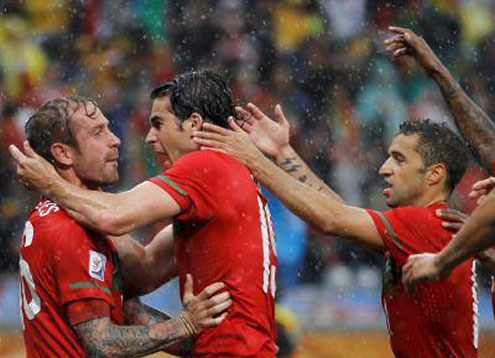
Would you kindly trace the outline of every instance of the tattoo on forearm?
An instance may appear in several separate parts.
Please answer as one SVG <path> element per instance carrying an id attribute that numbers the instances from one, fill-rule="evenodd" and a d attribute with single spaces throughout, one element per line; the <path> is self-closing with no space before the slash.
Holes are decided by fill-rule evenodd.
<path id="1" fill-rule="evenodd" d="M 84 345 L 89 357 L 93 358 L 108 357 L 136 357 L 152 353 L 163 349 L 170 345 L 174 344 L 187 337 L 188 335 L 183 326 L 177 319 L 172 319 L 162 323 L 150 326 L 120 326 L 113 323 L 109 317 L 105 317 L 88 321 L 77 325 L 75 328 Z"/>
<path id="2" fill-rule="evenodd" d="M 307 177 L 308 176 L 304 175 L 300 177 L 299 180 L 300 181 L 303 183 L 306 182 L 307 178 Z"/>
<path id="3" fill-rule="evenodd" d="M 457 126 L 461 134 L 468 143 L 473 154 L 486 170 L 491 171 L 491 164 L 495 157 L 495 125 L 485 112 L 474 103 L 467 95 L 456 81 L 449 75 L 444 74 L 436 77 L 436 80 L 447 103 L 450 111 L 454 118 Z"/>

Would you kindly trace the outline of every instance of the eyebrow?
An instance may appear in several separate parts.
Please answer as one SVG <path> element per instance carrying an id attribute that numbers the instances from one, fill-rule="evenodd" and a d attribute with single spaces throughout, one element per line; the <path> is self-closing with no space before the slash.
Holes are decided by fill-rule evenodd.
<path id="1" fill-rule="evenodd" d="M 150 117 L 149 121 L 151 125 L 158 123 L 159 123 L 163 120 L 162 119 L 161 117 L 157 115 L 154 115 Z"/>

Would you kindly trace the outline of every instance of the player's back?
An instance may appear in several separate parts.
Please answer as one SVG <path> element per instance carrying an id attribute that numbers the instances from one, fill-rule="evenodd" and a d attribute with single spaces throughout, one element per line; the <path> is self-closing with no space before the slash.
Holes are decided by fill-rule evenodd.
<path id="1" fill-rule="evenodd" d="M 184 156 L 170 169 L 164 174 L 185 192 L 191 204 L 180 204 L 184 211 L 174 221 L 177 265 L 182 289 L 186 273 L 191 273 L 194 279 L 196 293 L 211 283 L 218 281 L 224 282 L 233 299 L 233 304 L 226 319 L 219 326 L 205 331 L 196 339 L 193 351 L 195 356 L 209 357 L 238 356 L 274 357 L 276 353 L 275 340 L 274 304 L 276 260 L 274 249 L 275 243 L 271 220 L 266 201 L 249 171 L 240 162 L 226 155 L 209 151 L 197 151 Z M 169 185 L 165 185 L 167 192 L 172 193 Z M 179 201 L 183 200 L 174 194 Z"/>
<path id="2" fill-rule="evenodd" d="M 28 358 L 49 357 L 85 357 L 84 349 L 77 342 L 77 336 L 64 317 L 64 308 L 59 295 L 57 282 L 54 273 L 54 262 L 65 259 L 58 248 L 61 235 L 77 226 L 57 205 L 50 201 L 44 200 L 32 211 L 25 226 L 20 253 L 21 317 L 23 324 L 25 345 Z"/>
<path id="3" fill-rule="evenodd" d="M 478 320 L 475 278 L 475 264 L 473 260 L 464 263 L 454 270 L 450 277 L 439 281 L 419 284 L 415 295 L 409 295 L 401 282 L 401 270 L 409 255 L 424 252 L 438 252 L 450 241 L 452 234 L 441 226 L 441 220 L 435 216 L 435 209 L 446 207 L 446 204 L 436 204 L 426 208 L 410 207 L 394 209 L 373 217 L 389 250 L 386 270 L 384 274 L 383 304 L 386 313 L 392 349 L 396 357 L 403 358 L 423 357 L 428 358 L 446 357 L 459 358 L 473 358 L 477 356 L 478 334 Z"/>

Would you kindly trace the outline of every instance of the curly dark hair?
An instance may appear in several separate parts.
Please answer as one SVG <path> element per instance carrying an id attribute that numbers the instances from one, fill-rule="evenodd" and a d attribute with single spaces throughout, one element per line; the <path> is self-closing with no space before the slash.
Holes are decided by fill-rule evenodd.
<path id="1" fill-rule="evenodd" d="M 67 96 L 48 101 L 41 107 L 30 117 L 25 126 L 25 131 L 27 139 L 34 150 L 40 155 L 49 161 L 55 163 L 50 147 L 55 143 L 63 143 L 78 148 L 78 144 L 75 139 L 71 130 L 70 122 L 73 115 L 82 107 L 86 115 L 92 118 L 96 115 L 98 108 L 97 104 L 93 100 L 79 96 Z"/>
<path id="2" fill-rule="evenodd" d="M 196 112 L 200 114 L 204 120 L 225 128 L 229 128 L 227 120 L 230 116 L 236 117 L 235 104 L 230 90 L 222 76 L 213 72 L 206 70 L 186 72 L 176 76 L 175 78 L 156 87 L 151 93 L 151 98 L 154 99 L 170 95 L 170 101 L 173 113 L 181 122 L 190 117 L 192 113 Z"/>
<path id="3" fill-rule="evenodd" d="M 436 163 L 443 163 L 447 169 L 447 185 L 450 194 L 463 176 L 467 168 L 468 162 L 468 149 L 466 145 L 452 130 L 447 127 L 445 122 L 440 124 L 431 122 L 428 118 L 419 121 L 405 122 L 400 125 L 399 133 L 407 136 L 417 134 L 419 137 L 416 150 L 422 158 L 425 168 Z"/>

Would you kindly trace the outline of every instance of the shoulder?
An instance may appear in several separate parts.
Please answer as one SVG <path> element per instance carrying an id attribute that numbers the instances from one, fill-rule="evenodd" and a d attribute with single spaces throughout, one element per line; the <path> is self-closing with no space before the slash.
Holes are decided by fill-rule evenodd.
<path id="1" fill-rule="evenodd" d="M 71 240 L 86 239 L 88 235 L 83 227 L 82 227 L 66 213 L 67 212 L 50 200 L 44 200 L 37 205 L 32 211 L 28 220 L 33 228 L 36 239 L 56 244 L 60 238 L 70 238 Z"/>
<path id="2" fill-rule="evenodd" d="M 224 175 L 232 171 L 245 170 L 248 174 L 248 171 L 246 167 L 236 159 L 226 154 L 221 153 L 209 150 L 197 150 L 184 155 L 178 159 L 171 168 L 163 173 L 187 173 L 188 176 L 195 176 Z"/>

